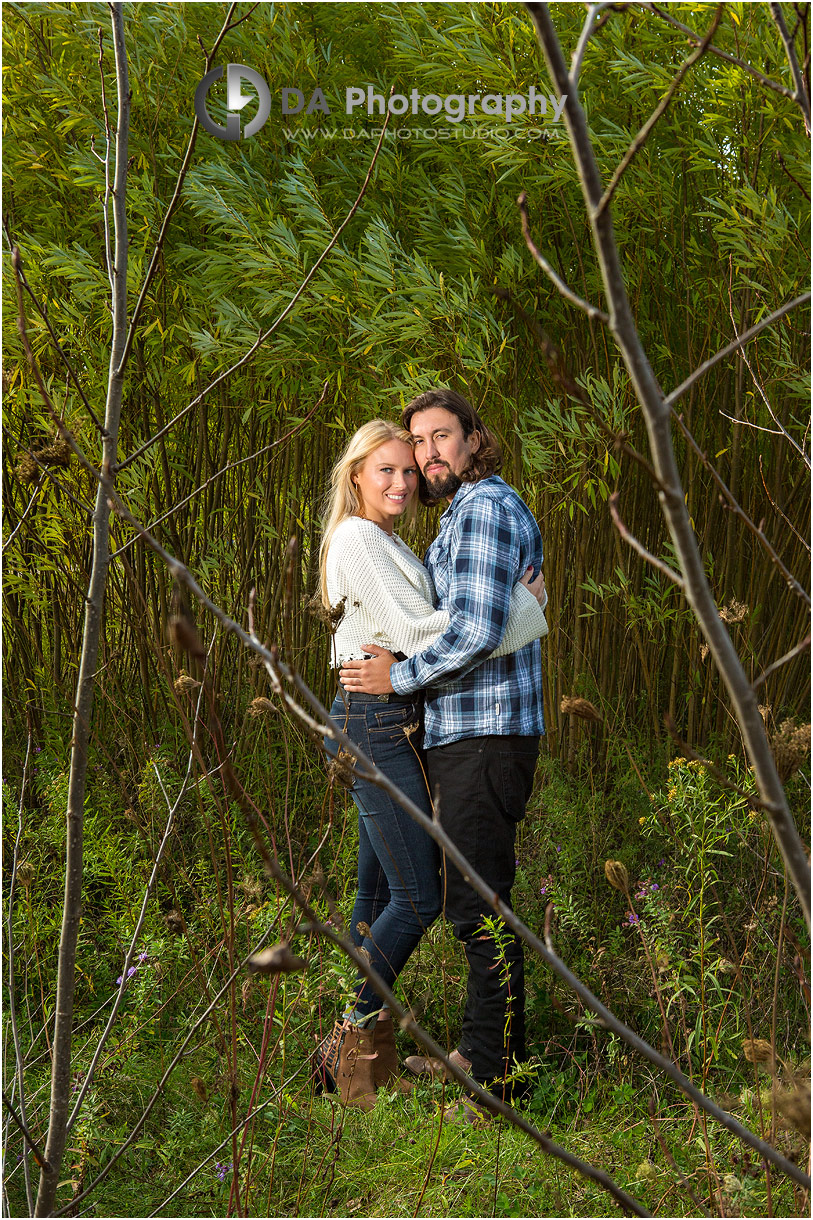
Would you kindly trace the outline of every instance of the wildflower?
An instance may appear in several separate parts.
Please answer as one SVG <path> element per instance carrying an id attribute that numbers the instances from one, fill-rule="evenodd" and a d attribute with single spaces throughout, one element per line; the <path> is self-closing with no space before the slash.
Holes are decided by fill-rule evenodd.
<path id="1" fill-rule="evenodd" d="M 661 858 L 658 862 L 658 866 L 660 867 L 664 867 L 666 862 L 665 858 Z"/>
<path id="2" fill-rule="evenodd" d="M 645 887 L 635 894 L 637 899 L 641 900 L 647 898 L 647 891 Z"/>
<path id="3" fill-rule="evenodd" d="M 219 1180 L 223 1182 L 228 1174 L 232 1171 L 232 1163 L 226 1163 L 216 1162 L 215 1168 Z"/>
<path id="4" fill-rule="evenodd" d="M 642 817 L 639 818 L 639 825 L 643 826 L 646 822 L 646 818 L 642 816 Z"/>
<path id="5" fill-rule="evenodd" d="M 659 886 L 657 883 L 653 883 L 650 887 L 650 892 L 655 892 L 659 890 Z"/>
<path id="6" fill-rule="evenodd" d="M 557 845 L 556 848 L 557 853 L 561 853 L 562 849 L 563 848 L 559 845 Z"/>
<path id="7" fill-rule="evenodd" d="M 137 967 L 136 965 L 131 965 L 128 969 L 126 976 L 127 981 L 136 973 Z M 116 985 L 121 985 L 124 976 L 119 976 L 116 980 Z"/>
<path id="8" fill-rule="evenodd" d="M 638 925 L 640 921 L 639 916 L 635 913 L 631 911 L 627 911 L 627 921 L 629 925 L 633 926 Z"/>

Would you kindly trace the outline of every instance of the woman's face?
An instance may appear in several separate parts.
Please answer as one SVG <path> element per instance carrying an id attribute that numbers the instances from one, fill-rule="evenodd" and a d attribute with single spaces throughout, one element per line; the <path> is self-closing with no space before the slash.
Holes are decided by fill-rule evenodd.
<path id="1" fill-rule="evenodd" d="M 353 477 L 365 517 L 391 534 L 395 520 L 402 515 L 414 497 L 418 483 L 418 472 L 411 445 L 399 440 L 392 440 L 378 447 L 365 460 L 361 468 Z"/>

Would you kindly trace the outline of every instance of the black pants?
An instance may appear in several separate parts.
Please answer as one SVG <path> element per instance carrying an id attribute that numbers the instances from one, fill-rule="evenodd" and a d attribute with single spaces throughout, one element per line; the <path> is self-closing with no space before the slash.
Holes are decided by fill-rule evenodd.
<path id="1" fill-rule="evenodd" d="M 471 865 L 507 905 L 511 906 L 511 891 L 515 877 L 515 826 L 523 817 L 532 788 L 540 738 L 514 735 L 470 738 L 426 750 L 430 791 L 440 793 L 440 824 Z M 524 967 L 521 941 L 501 923 L 496 938 L 483 929 L 483 918 L 496 917 L 492 907 L 466 882 L 457 868 L 445 859 L 445 914 L 453 924 L 455 936 L 463 943 L 469 967 L 467 994 L 459 1049 L 472 1063 L 472 1076 L 481 1083 L 492 1082 L 504 1076 L 514 1058 L 525 1059 Z"/>

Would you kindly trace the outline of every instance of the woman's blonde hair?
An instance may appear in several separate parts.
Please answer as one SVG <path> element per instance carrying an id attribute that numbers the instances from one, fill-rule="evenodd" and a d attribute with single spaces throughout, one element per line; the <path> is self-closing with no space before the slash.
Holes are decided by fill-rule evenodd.
<path id="1" fill-rule="evenodd" d="M 341 522 L 353 515 L 363 515 L 362 501 L 353 479 L 369 456 L 382 445 L 395 440 L 401 441 L 412 447 L 412 439 L 409 432 L 399 425 L 378 418 L 365 424 L 354 433 L 332 470 L 330 489 L 323 510 L 323 535 L 319 553 L 320 590 L 322 603 L 326 608 L 330 605 L 327 593 L 326 564 L 328 551 L 334 532 Z M 407 519 L 414 517 L 416 502 L 415 497 L 405 513 Z"/>

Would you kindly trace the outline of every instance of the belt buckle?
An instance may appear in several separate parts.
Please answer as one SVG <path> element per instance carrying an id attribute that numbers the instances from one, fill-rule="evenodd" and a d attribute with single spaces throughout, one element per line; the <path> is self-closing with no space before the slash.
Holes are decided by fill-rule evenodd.
<path id="1" fill-rule="evenodd" d="M 389 693 L 381 694 L 375 698 L 380 702 L 389 702 Z"/>

